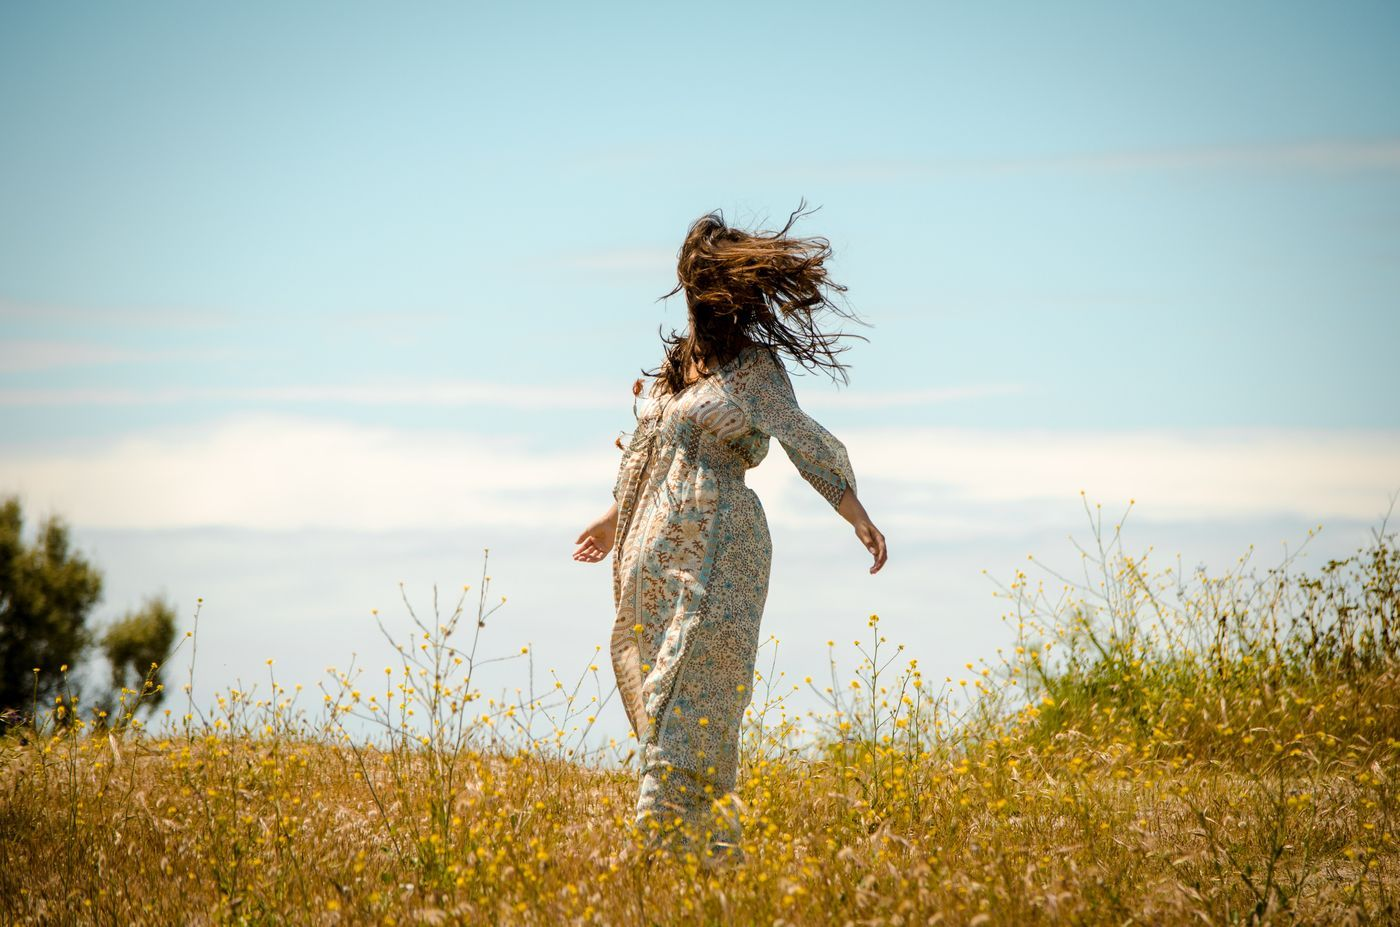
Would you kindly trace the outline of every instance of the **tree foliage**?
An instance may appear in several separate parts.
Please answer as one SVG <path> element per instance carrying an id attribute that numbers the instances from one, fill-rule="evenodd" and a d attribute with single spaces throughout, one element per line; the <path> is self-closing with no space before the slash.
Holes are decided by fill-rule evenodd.
<path id="1" fill-rule="evenodd" d="M 61 667 L 76 665 L 91 641 L 86 619 L 101 596 L 102 576 L 96 568 L 71 549 L 67 525 L 55 515 L 40 523 L 34 543 L 26 544 L 22 536 L 23 520 L 19 499 L 11 497 L 0 503 L 0 708 L 30 709 L 36 694 L 41 702 L 48 701 L 61 686 Z"/>
<path id="2" fill-rule="evenodd" d="M 153 707 L 162 701 L 165 693 L 159 682 L 159 671 L 170 654 L 175 638 L 175 609 L 166 599 L 150 598 L 141 609 L 129 613 L 105 629 L 101 638 L 101 646 L 111 666 L 113 688 L 119 692 L 124 689 L 143 694 L 141 704 Z"/>

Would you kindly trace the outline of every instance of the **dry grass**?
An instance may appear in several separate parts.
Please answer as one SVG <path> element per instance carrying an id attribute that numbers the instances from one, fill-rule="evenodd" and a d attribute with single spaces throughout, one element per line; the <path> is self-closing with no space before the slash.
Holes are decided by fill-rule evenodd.
<path id="1" fill-rule="evenodd" d="M 809 684 L 829 702 L 820 717 L 786 715 L 787 682 L 761 672 L 745 745 L 746 865 L 714 871 L 692 856 L 639 862 L 630 825 L 636 775 L 581 750 L 599 699 L 585 690 L 593 672 L 507 705 L 481 698 L 471 683 L 487 598 L 417 629 L 374 697 L 355 674 L 336 674 L 313 714 L 272 679 L 266 698 L 230 691 L 208 716 L 177 717 L 164 735 L 143 729 L 130 709 L 112 724 L 41 719 L 39 728 L 0 745 L 0 903 L 7 923 L 977 924 L 1392 923 L 1400 916 L 1395 773 L 1400 767 L 1400 662 L 1395 658 L 1400 550 L 1379 532 L 1374 548 L 1311 577 L 1240 569 L 1220 578 L 1157 571 L 1118 549 L 1118 531 L 1085 552 L 1086 580 L 1035 582 L 1019 572 L 1005 589 L 1017 644 L 995 660 L 935 685 L 885 641 L 873 616 L 856 671 Z"/>

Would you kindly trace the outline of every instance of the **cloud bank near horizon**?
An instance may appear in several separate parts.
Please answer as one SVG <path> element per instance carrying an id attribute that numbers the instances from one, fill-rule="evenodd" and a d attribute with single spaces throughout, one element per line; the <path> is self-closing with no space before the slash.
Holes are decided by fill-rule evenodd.
<path id="1" fill-rule="evenodd" d="M 24 408 L 74 406 L 154 406 L 186 403 L 231 402 L 252 405 L 308 404 L 337 404 L 370 407 L 399 406 L 444 407 L 480 407 L 617 411 L 622 405 L 623 392 L 620 388 L 519 385 L 482 381 L 446 380 L 424 383 L 352 384 L 210 387 L 184 386 L 149 388 L 93 387 L 22 387 L 0 388 L 0 407 Z M 1020 385 L 1007 383 L 894 390 L 819 394 L 804 398 L 804 406 L 814 409 L 882 409 L 927 406 L 974 399 L 1015 395 L 1025 392 Z M 115 352 L 104 356 L 114 363 L 128 359 Z"/>
<path id="2" fill-rule="evenodd" d="M 522 436 L 489 436 L 450 429 L 403 429 L 310 418 L 258 415 L 221 420 L 198 428 L 148 430 L 103 442 L 9 448 L 0 467 L 0 492 L 20 494 L 32 511 L 57 511 L 74 523 L 90 527 L 147 529 L 210 526 L 279 530 L 309 528 L 384 530 L 503 525 L 560 529 L 592 517 L 608 501 L 618 456 L 612 448 L 539 447 Z M 1164 521 L 1285 516 L 1313 519 L 1379 519 L 1400 485 L 1400 432 L 1388 430 L 1220 429 L 1113 431 L 974 430 L 954 428 L 844 429 L 863 497 L 878 520 L 907 534 L 983 534 L 1014 529 L 1018 514 L 1042 503 L 1076 498 L 1081 490 L 1108 507 L 1136 500 L 1141 517 Z M 773 521 L 796 526 L 828 518 L 830 513 L 798 477 L 775 441 L 768 461 L 748 477 Z"/>

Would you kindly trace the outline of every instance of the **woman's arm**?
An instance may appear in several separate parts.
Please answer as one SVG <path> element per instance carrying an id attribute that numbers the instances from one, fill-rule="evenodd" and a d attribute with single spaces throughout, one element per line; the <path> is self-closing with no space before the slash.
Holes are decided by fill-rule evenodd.
<path id="1" fill-rule="evenodd" d="M 873 524 L 856 494 L 856 479 L 844 444 L 800 408 L 786 370 L 781 361 L 766 350 L 760 350 L 739 395 L 739 400 L 751 415 L 755 427 L 778 440 L 799 472 L 855 530 L 857 537 L 874 558 L 870 573 L 877 573 L 887 561 L 887 550 L 884 536 Z"/>
<path id="2" fill-rule="evenodd" d="M 853 487 L 848 486 L 844 492 L 836 510 L 846 521 L 852 525 L 858 538 L 875 559 L 869 573 L 875 574 L 882 568 L 887 559 L 887 548 L 884 536 L 874 525 L 869 518 L 863 505 L 859 500 Z"/>
<path id="3" fill-rule="evenodd" d="M 605 558 L 614 546 L 618 511 L 618 503 L 614 502 L 604 515 L 585 529 L 576 540 L 578 547 L 572 557 L 578 562 L 594 563 L 599 562 Z"/>

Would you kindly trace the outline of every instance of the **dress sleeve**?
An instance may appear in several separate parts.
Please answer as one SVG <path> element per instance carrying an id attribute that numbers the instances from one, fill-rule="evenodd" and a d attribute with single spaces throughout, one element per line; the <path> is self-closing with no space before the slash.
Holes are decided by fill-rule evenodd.
<path id="1" fill-rule="evenodd" d="M 655 437 L 657 422 L 654 397 L 641 397 L 641 380 L 634 389 L 634 400 L 633 411 L 635 423 L 634 429 L 626 439 L 619 437 L 618 444 L 622 453 L 613 489 L 614 501 L 622 502 L 622 494 L 633 488 L 646 461 L 647 454 Z"/>
<path id="2" fill-rule="evenodd" d="M 654 424 L 651 420 L 640 420 L 627 440 L 619 442 L 624 445 L 613 489 L 613 499 L 621 503 L 623 494 L 638 479 L 645 460 L 645 453 L 654 437 L 652 433 Z"/>
<path id="3" fill-rule="evenodd" d="M 822 495 L 833 508 L 837 507 L 847 487 L 855 489 L 855 476 L 844 444 L 800 408 L 785 366 L 770 351 L 760 348 L 754 351 L 755 357 L 739 398 L 758 430 L 778 440 L 802 477 Z"/>

